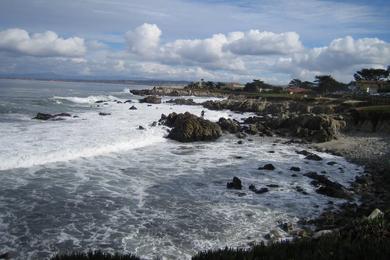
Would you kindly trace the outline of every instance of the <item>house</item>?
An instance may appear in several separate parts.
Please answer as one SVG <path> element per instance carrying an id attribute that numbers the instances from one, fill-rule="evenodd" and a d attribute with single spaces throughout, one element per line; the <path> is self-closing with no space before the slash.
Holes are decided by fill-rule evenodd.
<path id="1" fill-rule="evenodd" d="M 308 94 L 306 93 L 311 92 L 311 90 L 303 88 L 297 87 L 289 87 L 286 89 L 289 94 L 305 94 L 303 93 Z"/>
<path id="2" fill-rule="evenodd" d="M 390 83 L 386 81 L 380 81 L 362 80 L 358 80 L 360 81 L 356 81 L 357 86 L 359 91 L 370 94 L 373 94 L 378 93 L 378 90 L 383 89 L 387 87 L 389 87 Z"/>
<path id="3" fill-rule="evenodd" d="M 226 84 L 225 82 L 223 87 L 224 89 L 235 90 L 242 90 L 244 87 L 244 85 L 239 83 L 233 82 L 227 82 Z"/>

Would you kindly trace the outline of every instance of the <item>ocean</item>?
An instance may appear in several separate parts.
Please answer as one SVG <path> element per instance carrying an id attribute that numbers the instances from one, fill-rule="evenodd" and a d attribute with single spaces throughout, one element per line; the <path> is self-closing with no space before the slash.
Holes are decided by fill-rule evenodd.
<path id="1" fill-rule="evenodd" d="M 165 138 L 168 130 L 165 126 L 151 126 L 164 114 L 187 111 L 199 116 L 204 109 L 206 119 L 217 121 L 220 117 L 240 119 L 252 115 L 234 113 L 230 111 L 211 111 L 199 106 L 176 105 L 164 102 L 171 98 L 163 98 L 163 103 L 150 105 L 137 102 L 141 97 L 132 95 L 128 90 L 148 88 L 152 86 L 25 80 L 0 80 L 0 252 L 14 251 L 17 259 L 48 259 L 56 253 L 97 249 L 109 252 L 133 253 L 146 259 L 188 259 L 198 251 L 226 247 L 246 247 L 251 243 L 263 241 L 266 234 L 287 222 L 295 223 L 300 219 L 316 217 L 332 200 L 336 205 L 344 201 L 317 194 L 309 179 L 301 174 L 309 171 L 326 172 L 329 179 L 334 180 L 348 187 L 355 177 L 363 172 L 362 168 L 348 162 L 342 157 L 316 152 L 325 160 L 319 161 L 304 160 L 296 151 L 307 148 L 297 144 L 285 144 L 277 139 L 254 136 L 240 145 L 237 138 L 228 134 L 213 142 L 180 143 Z M 32 119 L 38 112 L 51 113 L 70 113 L 72 117 L 65 117 L 61 120 L 43 121 Z M 225 184 L 235 176 L 242 180 L 244 187 L 241 191 L 227 189 Z M 248 190 L 249 183 L 260 187 L 273 184 L 279 185 L 262 194 L 256 194 Z M 259 171 L 258 167 L 270 162 L 277 168 L 273 171 Z M 301 173 L 295 178 L 290 170 L 292 166 L 301 167 Z M 296 191 L 297 185 L 307 191 L 308 196 Z M 193 97 L 199 103 L 211 98 Z M 335 161 L 337 165 L 327 165 L 328 161 Z M 288 235 L 279 229 L 280 233 L 288 239 Z M 133 104 L 138 110 L 128 110 Z M 101 117 L 100 112 L 111 114 Z"/>

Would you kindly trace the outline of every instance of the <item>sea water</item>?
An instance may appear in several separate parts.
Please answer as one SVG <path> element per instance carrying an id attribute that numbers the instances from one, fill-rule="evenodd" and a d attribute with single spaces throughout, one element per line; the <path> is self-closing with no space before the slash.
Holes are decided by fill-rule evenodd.
<path id="1" fill-rule="evenodd" d="M 0 252 L 14 251 L 18 259 L 47 259 L 55 254 L 73 251 L 100 250 L 108 252 L 133 253 L 146 259 L 158 257 L 165 259 L 188 259 L 199 251 L 226 247 L 247 247 L 249 243 L 264 241 L 264 235 L 286 222 L 296 223 L 300 219 L 315 217 L 332 201 L 336 204 L 344 201 L 317 194 L 309 179 L 302 174 L 309 171 L 326 172 L 327 177 L 348 187 L 357 174 L 362 173 L 363 169 L 348 162 L 343 158 L 319 152 L 324 161 L 309 161 L 295 151 L 306 148 L 298 145 L 287 145 L 272 138 L 251 137 L 254 141 L 244 140 L 243 144 L 237 144 L 237 138 L 231 135 L 225 135 L 215 142 L 181 143 L 166 139 L 168 129 L 163 126 L 151 126 L 164 114 L 187 111 L 199 116 L 204 109 L 206 119 L 216 121 L 221 117 L 240 120 L 252 114 L 239 114 L 228 111 L 212 111 L 199 106 L 174 105 L 166 102 L 169 98 L 163 98 L 163 103 L 150 105 L 137 102 L 141 97 L 132 95 L 128 89 L 149 88 L 149 86 L 71 82 L 15 80 L 0 80 Z M 56 113 L 66 112 L 73 116 L 56 121 L 42 121 L 32 119 L 37 112 Z M 243 191 L 227 190 L 226 185 L 235 175 L 243 181 Z M 263 194 L 256 194 L 248 190 L 250 183 L 259 188 L 274 184 L 280 185 Z M 277 169 L 271 171 L 262 171 L 257 168 L 271 162 Z M 301 167 L 301 171 L 296 178 L 289 169 L 293 166 Z M 308 196 L 296 191 L 297 185 L 307 191 Z M 209 99 L 192 97 L 199 103 Z M 111 113 L 102 117 L 98 112 Z M 128 110 L 133 104 L 138 110 Z M 336 165 L 326 165 L 330 161 L 335 161 Z M 140 131 L 139 126 L 146 128 Z"/>

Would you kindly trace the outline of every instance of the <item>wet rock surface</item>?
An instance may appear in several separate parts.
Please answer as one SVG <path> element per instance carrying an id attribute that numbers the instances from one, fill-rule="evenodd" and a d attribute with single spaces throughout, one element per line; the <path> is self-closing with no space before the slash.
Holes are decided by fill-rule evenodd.
<path id="1" fill-rule="evenodd" d="M 155 96 L 148 96 L 139 100 L 140 103 L 145 103 L 156 104 L 160 104 L 161 102 L 161 97 Z"/>
<path id="2" fill-rule="evenodd" d="M 233 178 L 232 182 L 228 182 L 227 184 L 227 188 L 230 189 L 236 189 L 241 190 L 242 188 L 242 184 L 241 180 L 237 177 L 233 177 Z"/>
<path id="3" fill-rule="evenodd" d="M 162 124 L 172 128 L 168 134 L 168 138 L 182 142 L 205 141 L 210 141 L 218 139 L 221 135 L 222 131 L 219 125 L 210 121 L 186 112 L 181 114 L 172 113 L 167 116 L 163 115 L 160 120 Z"/>

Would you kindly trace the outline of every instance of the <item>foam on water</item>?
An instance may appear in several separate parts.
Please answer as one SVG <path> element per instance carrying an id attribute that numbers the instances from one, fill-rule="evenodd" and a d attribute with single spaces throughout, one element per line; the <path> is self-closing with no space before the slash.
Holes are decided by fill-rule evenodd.
<path id="1" fill-rule="evenodd" d="M 119 104 L 110 101 L 108 105 L 94 104 L 98 100 L 123 100 L 129 97 L 102 95 L 85 97 L 55 97 L 55 100 L 66 100 L 82 107 L 88 104 L 89 110 L 77 113 L 78 118 L 67 118 L 62 121 L 46 121 L 6 122 L 0 124 L 0 181 L 3 187 L 0 191 L 0 244 L 4 250 L 18 251 L 18 259 L 46 259 L 55 253 L 73 250 L 100 249 L 110 252 L 133 252 L 149 260 L 159 256 L 165 259 L 188 259 L 198 251 L 229 246 L 247 247 L 247 243 L 263 241 L 263 236 L 283 222 L 293 222 L 318 215 L 331 199 L 336 204 L 343 201 L 316 194 L 310 180 L 302 174 L 309 171 L 326 172 L 327 177 L 348 187 L 355 176 L 364 170 L 339 157 L 319 152 L 324 161 L 309 161 L 295 151 L 303 148 L 298 145 L 275 144 L 273 139 L 253 137 L 253 142 L 246 141 L 240 146 L 235 137 L 227 135 L 214 142 L 182 144 L 165 139 L 166 130 L 163 126 L 151 127 L 151 123 L 158 120 L 163 113 L 190 111 L 199 115 L 203 109 L 207 118 L 216 122 L 221 116 L 239 119 L 245 116 L 227 111 L 210 111 L 198 106 L 180 106 L 166 103 L 149 106 L 141 103 Z M 226 183 L 236 175 L 243 181 L 245 196 L 239 196 L 238 191 L 226 189 Z M 271 184 L 279 184 L 267 193 L 259 195 L 248 190 L 249 184 L 254 184 L 259 188 Z M 261 171 L 256 168 L 270 162 L 277 168 L 273 171 Z M 291 177 L 290 166 L 299 166 L 301 170 L 297 177 Z M 296 193 L 295 186 L 303 187 L 310 195 Z M 112 113 L 108 116 L 99 116 L 99 112 Z M 139 110 L 127 110 L 134 104 Z M 330 161 L 335 161 L 336 165 L 326 165 Z M 138 130 L 139 125 L 147 130 Z"/>

